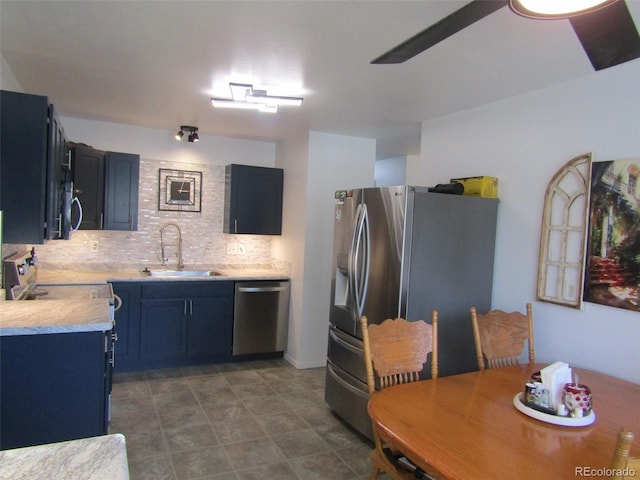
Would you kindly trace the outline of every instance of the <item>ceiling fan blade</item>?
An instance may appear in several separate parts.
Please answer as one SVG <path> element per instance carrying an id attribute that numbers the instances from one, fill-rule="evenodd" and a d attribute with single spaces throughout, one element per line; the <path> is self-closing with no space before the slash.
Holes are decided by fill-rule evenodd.
<path id="1" fill-rule="evenodd" d="M 393 64 L 402 63 L 487 16 L 508 4 L 508 0 L 473 0 L 468 4 L 390 50 L 370 62 L 372 64 Z"/>
<path id="2" fill-rule="evenodd" d="M 640 36 L 625 1 L 618 1 L 600 10 L 570 18 L 571 24 L 593 66 L 596 71 L 608 68 L 640 57 Z"/>

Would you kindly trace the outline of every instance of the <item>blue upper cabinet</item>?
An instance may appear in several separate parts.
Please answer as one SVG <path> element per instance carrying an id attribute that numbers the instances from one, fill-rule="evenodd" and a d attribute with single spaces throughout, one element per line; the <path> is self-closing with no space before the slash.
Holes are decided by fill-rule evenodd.
<path id="1" fill-rule="evenodd" d="M 224 233 L 241 234 L 280 235 L 282 230 L 283 184 L 283 169 L 231 164 L 225 168 L 225 204 Z"/>
<path id="2" fill-rule="evenodd" d="M 140 159 L 139 155 L 126 153 L 106 152 L 106 160 L 105 214 L 104 229 L 111 230 L 137 230 L 138 218 L 139 163 Z"/>
<path id="3" fill-rule="evenodd" d="M 70 143 L 69 147 L 72 155 L 74 189 L 82 205 L 83 213 L 80 229 L 95 230 L 137 230 L 138 216 L 139 172 L 140 157 L 136 154 L 122 153 L 98 150 L 83 144 Z"/>
<path id="4" fill-rule="evenodd" d="M 49 105 L 47 97 L 6 91 L 0 91 L 0 135 L 1 139 L 0 152 L 0 207 L 4 212 L 4 243 L 27 243 L 42 244 L 45 239 L 60 238 L 61 191 L 65 176 L 65 148 L 64 131 L 54 112 L 53 105 Z"/>

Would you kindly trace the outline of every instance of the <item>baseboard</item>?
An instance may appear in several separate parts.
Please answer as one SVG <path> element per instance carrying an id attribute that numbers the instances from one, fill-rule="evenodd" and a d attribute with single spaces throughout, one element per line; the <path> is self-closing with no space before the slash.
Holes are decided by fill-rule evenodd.
<path id="1" fill-rule="evenodd" d="M 301 362 L 297 361 L 287 353 L 284 354 L 284 359 L 298 369 L 305 369 L 325 367 L 326 365 L 326 359 L 314 361 L 306 362 Z"/>

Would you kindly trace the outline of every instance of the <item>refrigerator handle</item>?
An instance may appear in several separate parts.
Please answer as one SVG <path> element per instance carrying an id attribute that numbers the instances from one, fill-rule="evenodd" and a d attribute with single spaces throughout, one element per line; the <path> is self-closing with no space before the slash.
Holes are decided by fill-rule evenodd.
<path id="1" fill-rule="evenodd" d="M 358 308 L 358 294 L 357 290 L 358 286 L 356 282 L 357 258 L 357 248 L 362 209 L 362 204 L 358 204 L 355 213 L 355 226 L 354 226 L 348 258 L 348 267 L 347 272 L 350 297 L 349 302 L 352 311 L 357 315 L 359 315 Z"/>
<path id="2" fill-rule="evenodd" d="M 359 215 L 357 218 L 355 241 L 355 248 L 353 252 L 353 273 L 354 295 L 356 303 L 356 311 L 358 318 L 362 315 L 367 292 L 369 269 L 369 250 L 370 246 L 369 239 L 369 230 L 368 213 L 366 203 L 359 205 Z"/>

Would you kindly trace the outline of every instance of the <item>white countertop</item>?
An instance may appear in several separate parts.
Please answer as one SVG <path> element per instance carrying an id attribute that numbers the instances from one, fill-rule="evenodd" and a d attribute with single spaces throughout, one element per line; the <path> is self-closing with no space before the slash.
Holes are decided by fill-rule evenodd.
<path id="1" fill-rule="evenodd" d="M 192 281 L 259 280 L 288 280 L 289 276 L 285 273 L 277 270 L 261 268 L 209 268 L 200 266 L 186 268 L 186 270 L 204 270 L 217 271 L 221 275 L 211 276 L 173 276 L 169 277 L 159 276 L 151 276 L 140 269 L 102 269 L 98 268 L 90 269 L 86 268 L 80 269 L 48 269 L 38 268 L 36 283 L 96 283 L 138 281 L 154 281 L 158 282 L 169 281 Z M 154 270 L 162 270 L 161 267 Z"/>
<path id="2" fill-rule="evenodd" d="M 105 299 L 72 299 L 74 300 L 18 301 L 6 301 L 0 302 L 0 336 L 64 333 L 99 331 L 107 331 L 113 328 L 109 306 L 109 301 Z"/>
<path id="3" fill-rule="evenodd" d="M 113 326 L 110 316 L 108 301 L 103 299 L 83 299 L 75 298 L 63 300 L 5 301 L 0 303 L 0 336 L 97 331 L 109 331 Z M 90 268 L 85 267 L 75 269 L 49 268 L 38 267 L 35 282 L 43 284 L 85 284 L 134 281 L 139 282 L 212 281 L 289 280 L 288 275 L 281 271 L 265 268 L 208 268 L 204 265 L 197 268 L 204 270 L 215 270 L 219 272 L 219 276 L 168 277 L 158 276 L 150 276 L 139 269 L 112 269 L 96 267 Z"/>
<path id="4" fill-rule="evenodd" d="M 129 474 L 125 438 L 122 434 L 108 435 L 43 445 L 0 451 L 0 480 L 129 480 Z"/>

